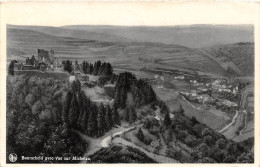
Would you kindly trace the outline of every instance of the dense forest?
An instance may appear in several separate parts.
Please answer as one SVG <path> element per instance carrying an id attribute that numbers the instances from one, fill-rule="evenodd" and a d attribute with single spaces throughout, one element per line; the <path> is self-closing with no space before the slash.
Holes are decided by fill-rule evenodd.
<path id="1" fill-rule="evenodd" d="M 62 119 L 61 119 L 63 104 L 62 100 L 63 92 L 67 90 L 63 82 L 49 78 L 45 79 L 34 76 L 27 76 L 22 75 L 14 77 L 8 77 L 7 80 L 7 135 L 7 158 L 10 153 L 15 153 L 19 156 L 17 162 L 22 163 L 33 163 L 37 161 L 21 161 L 20 156 L 64 156 L 83 155 L 87 145 L 80 139 L 76 133 L 66 126 L 66 124 L 62 124 Z M 57 161 L 57 163 L 61 163 L 65 161 Z M 72 161 L 75 163 L 78 161 Z"/>

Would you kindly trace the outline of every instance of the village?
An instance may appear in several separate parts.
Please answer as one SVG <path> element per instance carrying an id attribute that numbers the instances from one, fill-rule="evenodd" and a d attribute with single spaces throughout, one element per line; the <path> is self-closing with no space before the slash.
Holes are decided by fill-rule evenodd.
<path id="1" fill-rule="evenodd" d="M 157 73 L 154 77 L 157 89 L 168 90 L 167 83 L 181 85 L 176 88 L 173 87 L 172 89 L 176 89 L 181 99 L 182 99 L 192 107 L 197 110 L 201 111 L 205 111 L 209 110 L 213 111 L 218 110 L 226 114 L 231 118 L 233 118 L 238 110 L 242 110 L 240 107 L 241 100 L 244 88 L 250 83 L 237 81 L 232 81 L 227 78 L 216 78 L 212 77 L 202 76 L 182 71 L 175 70 L 171 71 Z M 250 115 L 254 114 L 254 108 L 252 104 L 252 97 L 247 97 L 247 104 L 243 110 Z"/>

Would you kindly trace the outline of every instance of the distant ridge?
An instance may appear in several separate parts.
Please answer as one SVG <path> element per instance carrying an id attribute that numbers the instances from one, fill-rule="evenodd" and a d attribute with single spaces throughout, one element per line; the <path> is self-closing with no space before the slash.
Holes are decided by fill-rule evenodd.
<path id="1" fill-rule="evenodd" d="M 47 34 L 55 36 L 64 37 L 71 37 L 81 39 L 96 40 L 100 41 L 113 42 L 148 42 L 178 45 L 194 48 L 210 47 L 211 46 L 231 44 L 242 42 L 254 42 L 254 29 L 253 25 L 193 25 L 165 26 L 161 27 L 155 26 L 117 26 L 95 25 L 71 25 L 59 27 L 31 26 L 23 26 L 7 25 L 11 28 L 24 29 L 28 29 L 38 31 Z"/>

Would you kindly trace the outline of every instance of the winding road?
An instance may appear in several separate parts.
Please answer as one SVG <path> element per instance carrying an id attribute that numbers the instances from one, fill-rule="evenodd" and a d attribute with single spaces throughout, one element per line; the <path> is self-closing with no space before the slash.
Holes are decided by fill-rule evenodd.
<path id="1" fill-rule="evenodd" d="M 243 113 L 246 103 L 247 97 L 249 93 L 253 92 L 253 84 L 252 86 L 251 84 L 244 88 L 244 89 L 242 93 L 242 96 L 240 101 L 238 115 L 236 119 L 235 118 L 235 123 L 231 123 L 233 124 L 231 125 L 221 133 L 226 136 L 229 139 L 231 139 L 235 137 L 236 136 L 236 132 L 239 127 L 243 122 L 244 121 L 243 117 Z"/>
<path id="2" fill-rule="evenodd" d="M 136 144 L 127 141 L 120 137 L 120 135 L 126 132 L 128 132 L 135 129 L 136 128 L 142 126 L 142 124 L 138 124 L 140 125 L 136 125 L 112 134 L 107 133 L 103 138 L 95 139 L 88 136 L 76 130 L 75 131 L 80 135 L 83 140 L 90 144 L 90 146 L 84 156 L 87 157 L 95 153 L 102 148 L 107 147 L 113 142 L 114 143 L 130 146 L 139 150 L 144 153 L 149 157 L 153 159 L 158 162 L 163 163 L 180 163 L 180 162 L 174 159 L 160 155 L 155 154 L 151 152 L 149 152 L 143 148 L 135 145 Z M 85 163 L 88 161 L 81 161 L 81 163 Z"/>
<path id="3" fill-rule="evenodd" d="M 117 138 L 112 141 L 115 143 L 120 144 L 132 147 L 137 149 L 144 153 L 149 157 L 160 163 L 180 163 L 180 162 L 174 159 L 164 156 L 155 154 L 151 152 L 149 152 L 143 148 L 135 145 L 134 143 L 130 142 L 127 141 L 122 138 Z"/>
<path id="4" fill-rule="evenodd" d="M 118 132 L 115 133 L 111 135 L 106 137 L 102 140 L 101 141 L 100 146 L 103 147 L 109 147 L 110 143 L 111 143 L 111 139 L 112 139 L 124 133 L 132 130 L 136 128 L 136 126 L 132 127 L 131 127 L 122 131 Z"/>

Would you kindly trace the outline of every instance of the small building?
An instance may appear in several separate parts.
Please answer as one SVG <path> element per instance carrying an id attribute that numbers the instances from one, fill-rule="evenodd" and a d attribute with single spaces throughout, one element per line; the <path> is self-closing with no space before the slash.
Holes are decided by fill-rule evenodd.
<path id="1" fill-rule="evenodd" d="M 189 92 L 185 92 L 181 91 L 180 94 L 187 96 L 189 96 L 190 93 Z"/>
<path id="2" fill-rule="evenodd" d="M 230 100 L 223 100 L 223 102 L 222 103 L 227 106 L 231 107 L 235 107 L 238 106 L 237 103 L 229 101 Z"/>
<path id="3" fill-rule="evenodd" d="M 184 79 L 184 76 L 180 75 L 182 76 L 175 76 L 175 79 Z"/>
<path id="4" fill-rule="evenodd" d="M 196 93 L 192 92 L 194 93 L 189 94 L 194 97 L 197 96 L 197 93 Z"/>

